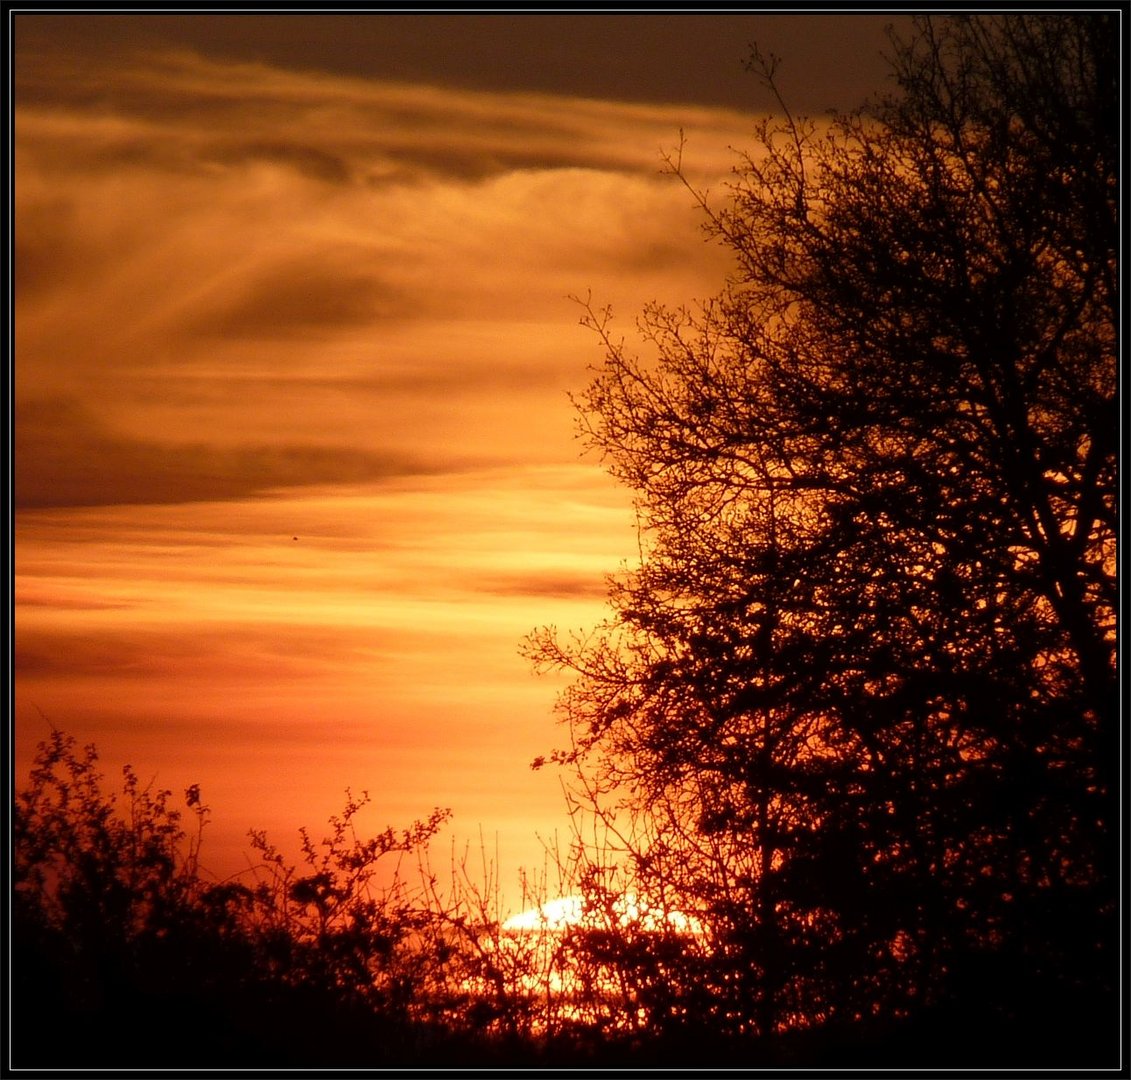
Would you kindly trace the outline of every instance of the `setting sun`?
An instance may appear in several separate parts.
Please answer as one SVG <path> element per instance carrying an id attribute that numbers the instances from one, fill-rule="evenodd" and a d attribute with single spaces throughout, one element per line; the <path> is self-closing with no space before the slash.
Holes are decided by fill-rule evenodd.
<path id="1" fill-rule="evenodd" d="M 647 932 L 656 932 L 666 928 L 678 933 L 702 934 L 703 929 L 698 920 L 677 910 L 667 910 L 642 902 L 632 893 L 613 899 L 607 911 L 596 911 L 588 907 L 584 896 L 576 895 L 549 900 L 537 907 L 521 912 L 506 919 L 502 925 L 503 931 L 516 932 L 545 930 L 558 931 L 573 927 L 599 927 L 608 922 L 616 926 L 638 928 Z"/>

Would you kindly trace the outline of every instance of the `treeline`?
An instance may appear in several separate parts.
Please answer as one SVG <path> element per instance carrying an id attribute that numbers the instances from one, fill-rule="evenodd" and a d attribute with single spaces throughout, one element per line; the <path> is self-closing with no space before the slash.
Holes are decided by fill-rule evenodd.
<path id="1" fill-rule="evenodd" d="M 117 787 L 106 783 L 96 748 L 57 730 L 40 745 L 28 779 L 13 801 L 10 1062 L 18 1070 L 444 1067 L 624 1063 L 664 1059 L 673 1043 L 649 1019 L 644 982 L 619 957 L 657 964 L 675 948 L 690 954 L 702 948 L 682 927 L 624 925 L 622 900 L 589 881 L 584 924 L 505 930 L 490 876 L 473 882 L 463 860 L 439 875 L 430 868 L 428 848 L 449 817 L 440 810 L 408 827 L 363 837 L 355 826 L 368 797 L 350 794 L 319 840 L 302 828 L 300 859 L 288 861 L 262 831 L 249 832 L 249 870 L 227 880 L 215 880 L 200 859 L 210 812 L 195 784 L 176 799 L 171 791 L 143 784 L 128 764 Z"/>
<path id="2" fill-rule="evenodd" d="M 288 861 L 261 831 L 248 833 L 252 864 L 246 873 L 218 882 L 203 868 L 202 845 L 210 812 L 194 784 L 180 798 L 141 782 L 128 765 L 118 786 L 107 785 L 96 750 L 57 730 L 40 745 L 26 785 L 16 795 L 13 813 L 10 1060 L 15 1070 L 461 1067 L 524 1065 L 610 1066 L 700 1058 L 711 1021 L 705 1016 L 686 1042 L 663 1025 L 660 1013 L 673 996 L 665 975 L 703 955 L 705 942 L 682 923 L 627 921 L 622 897 L 599 885 L 596 873 L 574 883 L 586 894 L 584 923 L 507 931 L 492 904 L 492 881 L 473 882 L 461 866 L 440 879 L 429 867 L 428 847 L 448 818 L 442 810 L 404 829 L 362 837 L 354 826 L 369 797 L 350 795 L 318 841 L 302 829 L 300 860 Z M 742 1061 L 770 1051 L 745 1045 Z"/>
<path id="3" fill-rule="evenodd" d="M 717 991 L 728 967 L 723 938 L 679 913 L 658 910 L 619 890 L 613 868 L 572 866 L 582 919 L 507 931 L 490 902 L 491 885 L 457 873 L 442 884 L 429 868 L 427 849 L 447 818 L 441 810 L 409 827 L 364 838 L 355 831 L 355 816 L 368 800 L 350 795 L 318 843 L 301 830 L 303 856 L 288 862 L 260 831 L 249 833 L 255 865 L 237 878 L 217 882 L 202 868 L 200 847 L 210 813 L 195 785 L 179 801 L 167 790 L 143 786 L 128 765 L 117 790 L 105 785 L 96 750 L 57 730 L 40 747 L 27 785 L 16 796 L 13 821 L 9 1059 L 14 1071 L 120 1070 L 537 1067 L 899 1067 L 922 1063 L 1012 1066 L 1017 1055 L 1051 1064 L 1071 1062 L 1082 1039 L 1105 1034 L 1103 1018 L 1082 1001 L 1069 1013 L 1038 1009 L 1051 1028 L 1008 1029 L 980 997 L 962 1007 L 857 1019 L 853 1025 L 822 1024 L 815 1015 L 769 1036 L 735 1030 L 735 1017 Z"/>

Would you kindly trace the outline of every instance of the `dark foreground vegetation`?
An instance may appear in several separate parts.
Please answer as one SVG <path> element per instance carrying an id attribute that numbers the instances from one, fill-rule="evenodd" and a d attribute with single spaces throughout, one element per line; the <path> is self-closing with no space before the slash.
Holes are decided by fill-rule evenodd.
<path id="1" fill-rule="evenodd" d="M 721 295 L 695 312 L 649 309 L 638 324 L 648 351 L 637 359 L 611 336 L 608 312 L 588 311 L 607 357 L 580 403 L 584 435 L 637 496 L 642 562 L 610 582 L 610 621 L 583 640 L 540 631 L 529 641 L 533 662 L 577 673 L 559 708 L 569 742 L 550 758 L 568 772 L 577 839 L 564 874 L 586 917 L 566 930 L 505 931 L 481 888 L 432 876 L 424 854 L 444 815 L 368 839 L 354 835 L 355 799 L 294 867 L 256 833 L 257 870 L 245 880 L 211 883 L 200 871 L 199 842 L 207 811 L 190 788 L 183 813 L 127 772 L 121 793 L 103 792 L 92 756 L 58 734 L 46 744 L 14 816 L 13 1059 L 16 1066 L 460 1066 L 489 1065 L 1086 1069 L 1120 1065 L 1120 907 L 1121 739 L 1116 640 L 1119 22 L 1109 14 L 926 18 L 892 53 L 898 90 L 868 108 L 824 123 L 781 114 L 762 123 L 722 210 L 701 200 L 710 232 L 733 252 L 736 269 Z M 754 56 L 752 69 L 772 90 L 775 61 Z"/>
<path id="2" fill-rule="evenodd" d="M 1113 1032 L 1113 1001 L 1048 996 L 1055 987 L 967 985 L 961 997 L 905 1017 L 818 1025 L 768 1036 L 728 1032 L 709 1000 L 673 1009 L 678 987 L 665 981 L 706 963 L 703 935 L 637 929 L 600 916 L 610 900 L 590 883 L 591 921 L 560 931 L 504 932 L 467 881 L 442 895 L 419 858 L 411 875 L 383 874 L 385 861 L 420 854 L 444 816 L 364 840 L 353 833 L 350 821 L 363 802 L 352 799 L 298 865 L 288 864 L 260 834 L 251 834 L 259 865 L 245 880 L 212 881 L 199 868 L 200 840 L 209 815 L 194 787 L 185 792 L 185 809 L 174 808 L 170 791 L 143 788 L 128 766 L 118 791 L 105 787 L 94 750 L 57 731 L 41 747 L 29 785 L 16 798 L 10 1061 L 20 1070 L 333 1069 L 511 1067 L 907 1067 L 928 1059 L 934 1067 L 951 1064 L 1071 1066 L 1096 1056 Z"/>

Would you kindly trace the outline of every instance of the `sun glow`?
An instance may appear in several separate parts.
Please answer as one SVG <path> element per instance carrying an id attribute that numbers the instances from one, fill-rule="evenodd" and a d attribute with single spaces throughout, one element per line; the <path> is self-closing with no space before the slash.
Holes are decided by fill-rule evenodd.
<path id="1" fill-rule="evenodd" d="M 657 933 L 667 930 L 674 933 L 699 936 L 705 932 L 700 920 L 676 909 L 667 909 L 641 900 L 635 894 L 627 893 L 603 907 L 587 903 L 584 897 L 575 895 L 552 899 L 537 907 L 519 913 L 507 919 L 502 926 L 503 932 L 514 933 L 541 931 L 563 931 L 575 927 L 583 929 L 635 928 L 646 932 Z"/>
<path id="2" fill-rule="evenodd" d="M 550 900 L 538 907 L 513 915 L 502 924 L 503 932 L 517 932 L 544 930 L 561 930 L 580 923 L 584 909 L 584 899 L 579 896 L 570 896 Z"/>
<path id="3" fill-rule="evenodd" d="M 478 946 L 495 978 L 501 976 L 529 1004 L 532 1031 L 549 1031 L 565 1023 L 595 1023 L 617 1030 L 629 1030 L 646 1019 L 646 1009 L 639 995 L 643 988 L 616 969 L 616 955 L 639 955 L 640 937 L 659 943 L 666 936 L 681 941 L 680 950 L 700 951 L 711 948 L 703 923 L 684 912 L 647 903 L 631 893 L 591 900 L 577 893 L 555 898 L 507 918 L 496 931 L 483 936 Z M 471 992 L 489 996 L 496 987 L 490 978 L 469 981 Z"/>

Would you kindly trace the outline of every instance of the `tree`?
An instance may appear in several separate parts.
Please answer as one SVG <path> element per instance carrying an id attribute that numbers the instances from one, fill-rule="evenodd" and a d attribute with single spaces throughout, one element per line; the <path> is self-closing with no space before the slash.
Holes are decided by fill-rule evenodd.
<path id="1" fill-rule="evenodd" d="M 819 122 L 782 112 L 756 127 L 758 150 L 742 157 L 724 210 L 698 195 L 710 233 L 733 252 L 736 268 L 719 297 L 695 311 L 648 308 L 637 323 L 652 356 L 639 360 L 612 338 L 608 310 L 586 312 L 605 345 L 606 362 L 579 403 L 584 434 L 617 478 L 637 491 L 642 563 L 612 583 L 610 621 L 590 638 L 562 642 L 549 630 L 533 637 L 535 661 L 578 672 L 560 705 L 572 742 L 556 759 L 578 766 L 584 802 L 615 829 L 641 888 L 673 891 L 711 927 L 714 1017 L 725 1031 L 771 1035 L 802 1026 L 914 1015 L 966 1002 L 999 1029 L 1034 1036 L 1053 1029 L 1039 1018 L 1072 1001 L 1096 1008 L 1103 1034 L 1114 1037 L 1119 739 L 1116 682 L 1117 27 L 1111 14 L 918 18 L 909 40 L 892 39 L 897 91 L 857 111 Z M 777 60 L 755 52 L 750 66 L 772 90 Z"/>

